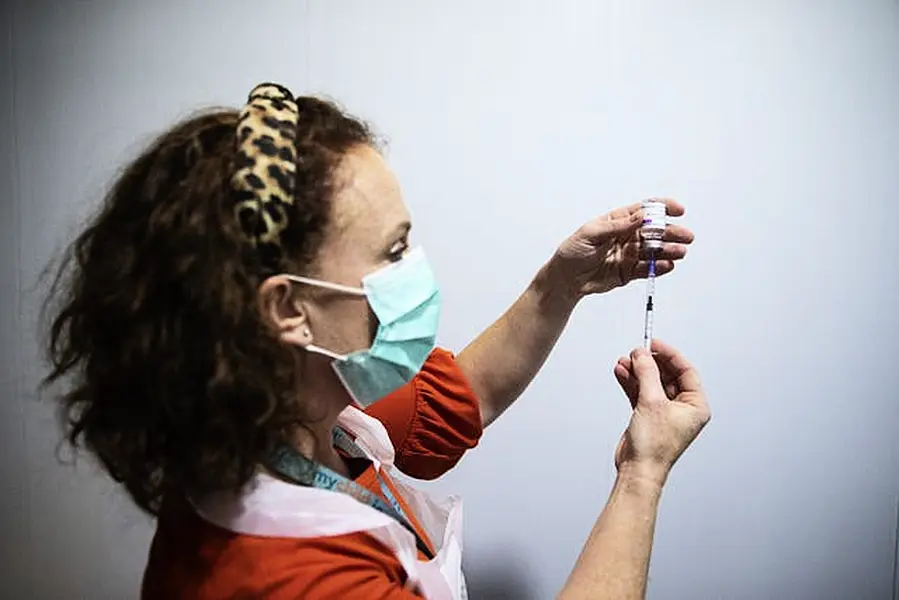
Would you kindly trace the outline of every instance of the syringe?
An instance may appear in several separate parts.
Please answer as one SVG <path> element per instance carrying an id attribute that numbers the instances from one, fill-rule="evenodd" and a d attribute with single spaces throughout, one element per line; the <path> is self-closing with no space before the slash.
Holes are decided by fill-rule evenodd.
<path id="1" fill-rule="evenodd" d="M 647 279 L 647 296 L 645 310 L 643 342 L 644 348 L 649 350 L 651 346 L 652 336 L 654 302 L 655 284 L 655 266 L 656 260 L 654 251 L 650 251 L 648 278 Z"/>
<path id="2" fill-rule="evenodd" d="M 662 240 L 667 226 L 667 206 L 663 200 L 649 199 L 642 203 L 644 215 L 641 231 L 643 249 L 648 256 L 648 270 L 646 303 L 645 307 L 643 341 L 644 348 L 649 350 L 651 346 L 654 311 L 654 302 L 657 253 L 662 249 L 663 244 Z"/>

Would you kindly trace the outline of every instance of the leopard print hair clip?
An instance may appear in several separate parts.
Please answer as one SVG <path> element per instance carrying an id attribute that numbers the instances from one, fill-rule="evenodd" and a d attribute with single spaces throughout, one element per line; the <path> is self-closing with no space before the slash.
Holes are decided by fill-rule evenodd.
<path id="1" fill-rule="evenodd" d="M 282 257 L 281 234 L 288 226 L 289 207 L 294 204 L 296 169 L 295 141 L 299 112 L 295 98 L 289 90 L 277 84 L 263 82 L 251 91 L 246 105 L 240 114 L 237 126 L 237 154 L 232 184 L 236 195 L 235 216 L 248 242 L 255 248 L 264 269 L 272 272 L 277 270 Z"/>

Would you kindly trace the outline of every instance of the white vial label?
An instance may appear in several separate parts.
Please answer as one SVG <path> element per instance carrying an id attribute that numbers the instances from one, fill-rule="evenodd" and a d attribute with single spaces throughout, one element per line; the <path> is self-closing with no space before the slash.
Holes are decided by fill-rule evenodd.
<path id="1" fill-rule="evenodd" d="M 641 229 L 641 233 L 645 247 L 649 249 L 658 249 L 662 247 L 662 237 L 667 225 L 666 205 L 663 201 L 657 200 L 645 200 L 642 204 L 643 213 L 644 213 Z"/>
<path id="2" fill-rule="evenodd" d="M 664 229 L 666 226 L 666 203 L 656 200 L 646 200 L 642 204 L 644 214 L 642 226 L 643 229 Z"/>

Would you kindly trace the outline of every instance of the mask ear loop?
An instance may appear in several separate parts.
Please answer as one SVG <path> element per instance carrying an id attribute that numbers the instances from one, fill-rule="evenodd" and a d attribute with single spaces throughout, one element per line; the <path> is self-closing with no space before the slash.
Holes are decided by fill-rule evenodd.
<path id="1" fill-rule="evenodd" d="M 337 353 L 331 351 L 319 346 L 313 344 L 309 344 L 303 347 L 306 351 L 322 355 L 327 357 L 339 361 L 345 361 L 348 355 L 344 355 Z"/>
<path id="2" fill-rule="evenodd" d="M 284 277 L 294 282 L 329 289 L 336 291 L 359 296 L 366 296 L 364 289 L 357 287 L 349 286 L 300 276 L 284 274 Z"/>
<path id="3" fill-rule="evenodd" d="M 365 297 L 366 295 L 365 291 L 361 288 L 334 283 L 306 277 L 286 274 L 282 275 L 292 282 L 315 286 L 353 295 Z M 306 351 L 322 355 L 337 361 L 342 361 L 346 360 L 348 355 L 339 354 L 322 347 L 313 344 L 309 344 L 304 347 Z"/>

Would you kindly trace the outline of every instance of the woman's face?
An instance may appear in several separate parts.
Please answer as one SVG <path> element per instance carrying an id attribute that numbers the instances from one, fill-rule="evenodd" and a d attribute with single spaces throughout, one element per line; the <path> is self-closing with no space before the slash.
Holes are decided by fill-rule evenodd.
<path id="1" fill-rule="evenodd" d="M 363 277 L 402 258 L 409 246 L 410 217 L 403 201 L 399 185 L 380 153 L 368 146 L 360 146 L 348 152 L 335 174 L 335 195 L 332 201 L 331 218 L 325 230 L 321 247 L 310 269 L 311 276 L 319 280 L 360 288 Z M 304 284 L 291 283 L 289 287 L 290 307 L 296 313 L 285 320 L 293 331 L 282 338 L 291 343 L 302 345 L 312 344 L 340 354 L 345 354 L 370 347 L 378 322 L 364 297 Z"/>

